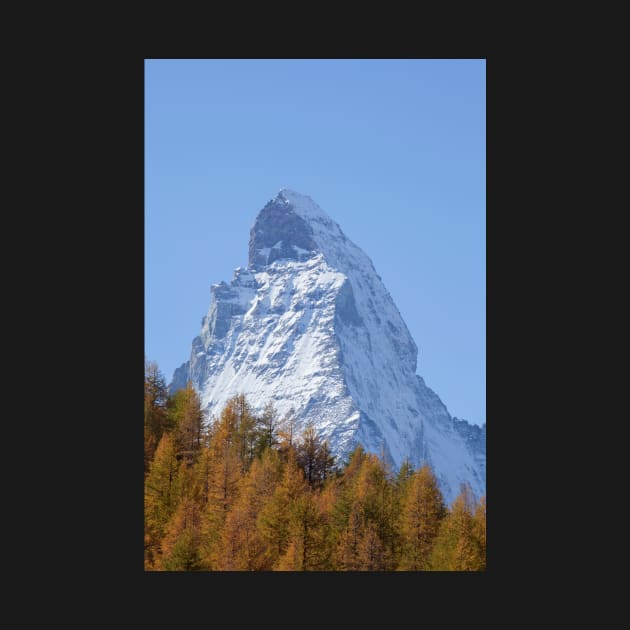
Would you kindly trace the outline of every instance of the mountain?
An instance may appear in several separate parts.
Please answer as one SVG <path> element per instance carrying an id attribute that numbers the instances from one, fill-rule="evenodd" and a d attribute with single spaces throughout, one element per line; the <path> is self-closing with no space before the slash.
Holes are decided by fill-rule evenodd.
<path id="1" fill-rule="evenodd" d="M 359 442 L 367 451 L 382 454 L 396 469 L 407 457 L 415 466 L 428 461 L 434 469 L 448 503 L 456 497 L 462 482 L 469 482 L 477 498 L 485 493 L 485 424 L 482 428 L 451 417 L 441 400 L 416 373 L 417 348 L 399 312 L 368 256 L 345 236 L 338 224 L 307 196 L 284 189 L 260 211 L 250 232 L 248 268 L 237 267 L 230 283 L 212 284 L 210 309 L 202 321 L 201 333 L 193 340 L 190 359 L 175 371 L 171 385 L 172 392 L 191 380 L 210 416 L 218 415 L 229 398 L 243 392 L 255 410 L 261 410 L 270 399 L 281 416 L 293 412 L 298 432 L 311 421 L 320 437 L 328 440 L 334 454 L 343 459 Z"/>

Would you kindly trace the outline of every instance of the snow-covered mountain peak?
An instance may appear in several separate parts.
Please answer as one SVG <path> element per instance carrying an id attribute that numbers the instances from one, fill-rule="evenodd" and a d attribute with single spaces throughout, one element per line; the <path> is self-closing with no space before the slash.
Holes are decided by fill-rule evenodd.
<path id="1" fill-rule="evenodd" d="M 330 263 L 334 265 L 339 263 L 335 250 L 340 248 L 333 245 L 348 242 L 340 227 L 309 197 L 285 188 L 280 191 L 259 213 L 250 232 L 249 255 L 249 267 L 259 268 L 278 259 L 303 260 L 321 252 Z"/>
<path id="2" fill-rule="evenodd" d="M 468 482 L 479 497 L 485 490 L 485 434 L 450 416 L 445 405 L 417 373 L 417 347 L 392 298 L 367 255 L 344 235 L 340 227 L 308 196 L 283 188 L 259 213 L 250 233 L 248 268 L 236 267 L 232 281 L 212 285 L 212 299 L 199 336 L 193 340 L 190 360 L 175 371 L 171 390 L 181 387 L 191 380 L 210 416 L 217 416 L 230 397 L 243 392 L 258 412 L 271 400 L 280 416 L 293 413 L 298 432 L 311 422 L 321 438 L 328 440 L 334 454 L 343 459 L 357 443 L 383 456 L 396 468 L 407 458 L 416 466 L 428 461 L 433 466 L 446 499 L 453 500 L 462 482 Z"/>
<path id="3" fill-rule="evenodd" d="M 282 188 L 277 195 L 276 198 L 284 200 L 285 203 L 292 206 L 295 212 L 306 220 L 316 220 L 328 222 L 332 221 L 326 212 L 308 196 L 287 188 Z"/>

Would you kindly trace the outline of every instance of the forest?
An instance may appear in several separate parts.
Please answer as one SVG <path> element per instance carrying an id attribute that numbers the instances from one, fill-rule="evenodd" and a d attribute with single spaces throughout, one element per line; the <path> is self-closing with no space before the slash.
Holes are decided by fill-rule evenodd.
<path id="1" fill-rule="evenodd" d="M 144 395 L 144 570 L 149 571 L 484 571 L 486 567 L 486 497 L 477 500 L 465 484 L 451 506 L 446 505 L 429 464 L 415 469 L 406 461 L 395 473 L 382 456 L 367 453 L 358 445 L 344 462 L 336 462 L 326 441 L 320 440 L 310 425 L 298 434 L 292 414 L 280 419 L 270 402 L 260 414 L 254 414 L 244 394 L 230 399 L 219 416 L 211 422 L 203 415 L 199 398 L 191 384 L 171 395 L 156 363 L 145 360 Z"/>

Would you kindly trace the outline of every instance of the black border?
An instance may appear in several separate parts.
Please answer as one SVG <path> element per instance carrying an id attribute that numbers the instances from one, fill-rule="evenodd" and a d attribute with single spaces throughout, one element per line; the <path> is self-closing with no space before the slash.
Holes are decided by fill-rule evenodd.
<path id="1" fill-rule="evenodd" d="M 73 468 L 89 477 L 91 489 L 85 505 L 78 497 L 80 518 L 73 532 L 78 547 L 89 551 L 79 555 L 86 573 L 107 571 L 108 579 L 130 581 L 130 588 L 169 589 L 196 584 L 216 602 L 217 589 L 290 591 L 295 595 L 309 591 L 334 594 L 342 589 L 374 590 L 375 601 L 392 602 L 408 594 L 456 588 L 481 598 L 490 584 L 498 587 L 505 577 L 528 565 L 527 534 L 517 529 L 524 511 L 531 508 L 531 486 L 544 483 L 542 474 L 532 464 L 539 426 L 527 401 L 536 380 L 525 362 L 532 333 L 523 324 L 534 310 L 529 300 L 531 257 L 526 255 L 533 226 L 523 220 L 518 168 L 524 132 L 518 128 L 523 112 L 519 105 L 521 75 L 515 75 L 513 61 L 485 51 L 419 51 L 404 45 L 392 47 L 398 54 L 364 56 L 358 53 L 335 55 L 267 55 L 263 58 L 485 58 L 487 75 L 487 272 L 488 562 L 488 572 L 471 576 L 452 574 L 303 574 L 176 574 L 145 573 L 142 564 L 142 463 L 141 390 L 143 373 L 144 199 L 144 58 L 162 58 L 154 53 L 109 60 L 100 65 L 97 81 L 81 85 L 78 109 L 77 167 L 72 181 L 85 199 L 75 218 L 84 230 L 71 264 L 89 267 L 89 287 L 79 278 L 74 286 L 79 295 L 72 308 L 80 340 L 65 369 L 68 378 L 78 373 L 76 388 L 82 389 L 84 413 L 78 419 L 88 445 L 87 456 L 74 446 Z M 256 58 L 252 55 L 222 53 L 216 58 Z M 163 56 L 166 58 L 214 58 L 206 55 Z"/>

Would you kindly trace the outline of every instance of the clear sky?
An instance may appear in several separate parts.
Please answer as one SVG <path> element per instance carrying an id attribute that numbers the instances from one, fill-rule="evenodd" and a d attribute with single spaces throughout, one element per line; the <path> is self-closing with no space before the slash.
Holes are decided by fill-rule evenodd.
<path id="1" fill-rule="evenodd" d="M 189 358 L 191 343 L 210 304 L 210 284 L 231 278 L 235 266 L 247 266 L 249 231 L 259 210 L 284 186 L 312 197 L 371 258 L 419 348 L 417 371 L 442 399 L 451 414 L 479 424 L 486 420 L 485 158 L 485 60 L 145 60 L 145 355 L 157 362 L 169 382 L 176 367 Z"/>

